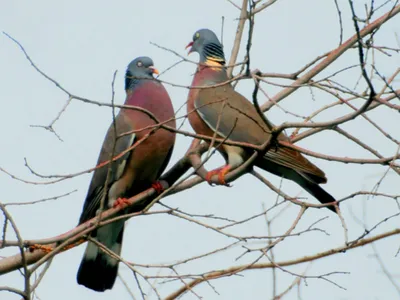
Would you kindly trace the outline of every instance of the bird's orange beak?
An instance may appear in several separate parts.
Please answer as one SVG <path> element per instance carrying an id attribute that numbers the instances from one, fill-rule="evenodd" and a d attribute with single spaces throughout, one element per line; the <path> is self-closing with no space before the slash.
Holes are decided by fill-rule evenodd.
<path id="1" fill-rule="evenodd" d="M 193 41 L 189 43 L 185 48 L 186 49 L 190 47 L 192 47 L 193 43 Z M 188 56 L 191 52 L 192 54 L 192 49 L 189 49 L 188 54 Z"/>
<path id="2" fill-rule="evenodd" d="M 150 66 L 149 69 L 151 69 L 153 73 L 154 74 L 155 74 L 159 75 L 159 71 L 153 66 Z"/>

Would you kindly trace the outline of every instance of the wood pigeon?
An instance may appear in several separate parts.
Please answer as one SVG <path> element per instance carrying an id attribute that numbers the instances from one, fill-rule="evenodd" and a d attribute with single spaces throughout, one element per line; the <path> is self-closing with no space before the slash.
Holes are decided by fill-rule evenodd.
<path id="1" fill-rule="evenodd" d="M 187 105 L 187 112 L 190 123 L 196 133 L 212 137 L 216 134 L 218 138 L 227 138 L 233 141 L 250 143 L 257 145 L 261 145 L 268 140 L 273 124 L 269 122 L 266 124 L 251 102 L 234 90 L 230 83 L 204 89 L 190 88 Z M 274 174 L 291 180 L 297 183 L 322 203 L 336 202 L 334 198 L 318 185 L 327 182 L 324 172 L 308 160 L 298 151 L 282 146 L 274 146 L 262 157 L 257 158 L 255 165 Z M 217 85 L 229 80 L 226 71 L 223 47 L 213 31 L 206 29 L 201 29 L 194 34 L 193 41 L 188 44 L 186 48 L 191 47 L 188 53 L 197 52 L 201 58 L 192 82 L 192 87 L 209 86 Z M 251 156 L 252 152 L 243 148 L 223 144 L 218 150 L 227 158 L 227 163 L 224 167 L 208 172 L 206 178 L 210 182 L 212 176 L 218 174 L 219 184 L 225 184 L 224 176 L 231 170 L 239 166 Z M 277 139 L 284 141 L 289 141 L 288 137 L 282 132 Z M 335 212 L 334 205 L 326 207 Z"/>
<path id="2" fill-rule="evenodd" d="M 101 199 L 105 193 L 104 210 L 117 205 L 119 201 L 137 194 L 151 187 L 157 187 L 156 181 L 167 166 L 171 156 L 175 140 L 175 133 L 162 129 L 158 129 L 131 151 L 112 163 L 108 180 L 106 181 L 109 165 L 95 170 L 80 217 L 79 224 L 83 223 L 99 214 Z M 159 74 L 150 57 L 138 57 L 129 64 L 125 75 L 126 105 L 137 106 L 150 112 L 161 122 L 171 120 L 165 124 L 175 128 L 174 110 L 169 96 L 163 85 L 153 77 L 153 73 Z M 97 165 L 110 159 L 115 144 L 114 157 L 133 145 L 151 131 L 151 128 L 142 129 L 157 124 L 146 113 L 131 109 L 121 109 L 115 120 L 115 129 L 113 123 L 109 128 L 102 146 Z M 112 288 L 117 276 L 118 268 L 118 261 L 101 250 L 94 243 L 89 241 L 77 275 L 77 282 L 93 290 L 101 292 Z M 93 231 L 90 236 L 120 256 L 125 221 L 121 220 L 104 226 Z M 133 211 L 139 211 L 143 209 L 145 204 L 141 206 L 135 206 Z M 133 131 L 133 133 L 121 135 Z"/>

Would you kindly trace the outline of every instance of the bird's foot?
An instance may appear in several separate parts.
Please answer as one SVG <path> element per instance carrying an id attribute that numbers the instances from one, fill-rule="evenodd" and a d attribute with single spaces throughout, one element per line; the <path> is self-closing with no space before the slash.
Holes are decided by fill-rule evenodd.
<path id="1" fill-rule="evenodd" d="M 125 198 L 119 197 L 121 198 L 117 198 L 113 204 L 113 208 L 121 207 L 125 207 L 129 205 L 130 205 L 130 204 L 127 198 Z"/>
<path id="2" fill-rule="evenodd" d="M 206 175 L 206 181 L 211 185 L 213 185 L 212 178 L 214 175 L 218 175 L 218 185 L 224 185 L 230 187 L 230 186 L 225 180 L 225 175 L 230 171 L 231 167 L 229 165 L 225 165 L 227 166 L 222 167 L 209 171 Z"/>
<path id="3" fill-rule="evenodd" d="M 215 169 L 208 172 L 207 173 L 205 177 L 205 181 L 206 180 L 208 184 L 212 186 L 213 185 L 212 178 L 214 175 L 218 175 L 222 168 L 222 167 Z"/>
<path id="4" fill-rule="evenodd" d="M 34 252 L 36 250 L 40 250 L 46 253 L 50 253 L 53 249 L 53 247 L 44 245 L 36 244 L 32 244 L 34 245 L 29 246 L 29 248 L 28 248 L 30 252 Z"/>
<path id="5" fill-rule="evenodd" d="M 81 239 L 76 242 L 71 244 L 64 247 L 62 251 L 65 251 L 75 247 L 78 246 L 86 241 L 86 239 Z"/>
<path id="6" fill-rule="evenodd" d="M 297 133 L 296 131 L 293 131 L 289 137 L 289 139 L 294 139 L 292 138 L 296 137 Z"/>
<path id="7" fill-rule="evenodd" d="M 229 187 L 231 186 L 227 183 L 226 183 L 225 179 L 225 175 L 230 171 L 231 167 L 228 165 L 227 165 L 223 167 L 218 175 L 218 180 L 221 185 L 224 185 Z"/>
<path id="8" fill-rule="evenodd" d="M 160 181 L 157 181 L 152 184 L 152 188 L 155 190 L 158 195 L 162 193 L 165 190 L 163 186 Z"/>

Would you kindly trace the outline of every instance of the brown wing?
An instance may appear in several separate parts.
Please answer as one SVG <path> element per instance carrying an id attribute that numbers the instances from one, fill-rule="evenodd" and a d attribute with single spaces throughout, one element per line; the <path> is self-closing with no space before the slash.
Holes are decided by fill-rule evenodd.
<path id="1" fill-rule="evenodd" d="M 259 145 L 263 144 L 269 137 L 271 128 L 274 127 L 272 123 L 266 124 L 259 115 L 252 103 L 236 91 L 229 84 L 219 87 L 200 90 L 194 104 L 200 116 L 209 127 L 220 135 L 234 141 L 243 142 Z M 279 148 L 272 148 L 265 154 L 265 158 L 275 163 L 300 172 L 306 173 L 312 176 L 313 181 L 320 183 L 326 182 L 325 173 L 309 161 L 298 151 L 288 148 L 280 146 Z M 280 140 L 289 140 L 283 132 L 279 137 Z"/>
<path id="2" fill-rule="evenodd" d="M 274 148 L 270 149 L 263 157 L 273 162 L 278 164 L 295 170 L 300 173 L 304 172 L 312 176 L 312 180 L 316 183 L 326 183 L 327 181 L 326 177 L 324 172 L 308 160 L 299 152 L 295 150 L 281 146 L 278 149 Z"/>
<path id="3" fill-rule="evenodd" d="M 269 138 L 270 131 L 256 111 L 254 107 L 248 100 L 238 93 L 229 85 L 225 85 L 220 87 L 200 90 L 197 98 L 193 103 L 199 115 L 202 119 L 213 131 L 217 132 L 220 136 L 227 137 L 231 140 L 241 142 L 246 142 L 259 145 Z"/>
<path id="4" fill-rule="evenodd" d="M 108 167 L 106 166 L 95 170 L 91 181 L 80 219 L 80 223 L 81 223 L 95 216 L 100 204 L 101 198 L 102 198 L 108 171 Z M 135 134 L 125 135 L 119 138 L 115 142 L 115 133 L 113 124 L 111 124 L 108 130 L 100 152 L 97 164 L 98 165 L 109 160 L 115 143 L 115 149 L 114 156 L 116 156 L 127 149 L 132 146 L 135 140 Z M 126 153 L 120 158 L 112 163 L 111 166 L 110 178 L 108 180 L 108 186 L 110 186 L 120 178 L 123 173 L 127 162 L 131 154 L 131 152 Z M 126 121 L 124 115 L 119 114 L 116 119 L 117 136 L 122 133 L 130 131 L 134 129 L 129 122 Z"/>

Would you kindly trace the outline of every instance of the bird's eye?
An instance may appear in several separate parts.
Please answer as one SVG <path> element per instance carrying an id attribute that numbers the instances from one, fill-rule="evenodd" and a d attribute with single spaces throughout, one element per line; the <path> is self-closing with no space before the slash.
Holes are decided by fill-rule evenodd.
<path id="1" fill-rule="evenodd" d="M 198 31 L 195 35 L 195 39 L 197 39 L 201 36 L 200 35 Z"/>
<path id="2" fill-rule="evenodd" d="M 144 64 L 140 61 L 138 61 L 137 64 L 138 67 L 142 67 L 143 65 Z"/>

